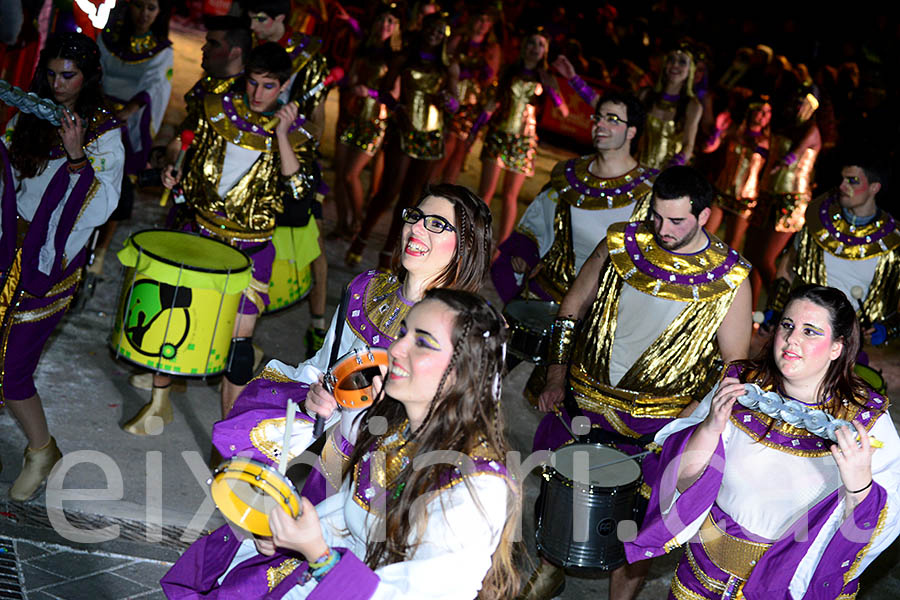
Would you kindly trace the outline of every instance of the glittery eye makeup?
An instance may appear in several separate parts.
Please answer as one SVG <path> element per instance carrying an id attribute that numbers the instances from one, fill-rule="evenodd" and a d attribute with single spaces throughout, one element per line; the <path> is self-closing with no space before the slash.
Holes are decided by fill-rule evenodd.
<path id="1" fill-rule="evenodd" d="M 416 330 L 417 336 L 417 344 L 419 345 L 435 351 L 440 351 L 441 347 L 438 341 L 429 333 L 423 330 L 418 329 Z"/>

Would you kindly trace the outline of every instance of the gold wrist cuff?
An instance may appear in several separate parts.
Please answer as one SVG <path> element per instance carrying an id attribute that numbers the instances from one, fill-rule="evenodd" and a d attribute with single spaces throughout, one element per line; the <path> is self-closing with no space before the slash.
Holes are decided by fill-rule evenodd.
<path id="1" fill-rule="evenodd" d="M 547 360 L 548 364 L 567 364 L 575 340 L 575 336 L 577 329 L 577 321 L 569 318 L 559 317 L 555 319 L 551 329 Z"/>

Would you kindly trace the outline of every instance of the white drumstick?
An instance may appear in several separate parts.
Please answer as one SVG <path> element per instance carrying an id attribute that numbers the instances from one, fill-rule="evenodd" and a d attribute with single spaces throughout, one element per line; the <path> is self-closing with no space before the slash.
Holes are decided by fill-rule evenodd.
<path id="1" fill-rule="evenodd" d="M 753 311 L 752 316 L 752 321 L 757 324 L 761 325 L 765 320 L 765 314 L 761 311 Z"/>
<path id="2" fill-rule="evenodd" d="M 297 407 L 297 405 L 289 398 L 287 409 L 285 427 L 279 464 L 279 473 L 283 475 L 286 473 L 293 424 Z"/>
<path id="3" fill-rule="evenodd" d="M 862 299 L 863 295 L 863 287 L 856 285 L 851 288 L 850 292 L 852 297 L 858 301 Z"/>
<path id="4" fill-rule="evenodd" d="M 634 455 L 630 455 L 623 458 L 619 459 L 599 465 L 594 466 L 589 468 L 589 470 L 593 470 L 600 469 L 631 460 L 643 457 L 655 451 L 652 450 L 648 450 Z"/>

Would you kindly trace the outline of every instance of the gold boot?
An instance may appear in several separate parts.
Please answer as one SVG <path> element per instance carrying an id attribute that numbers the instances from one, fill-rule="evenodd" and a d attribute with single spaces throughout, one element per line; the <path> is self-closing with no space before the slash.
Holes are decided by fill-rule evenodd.
<path id="1" fill-rule="evenodd" d="M 55 464 L 62 458 L 62 454 L 58 448 L 55 440 L 52 436 L 49 441 L 43 447 L 36 449 L 28 447 L 25 451 L 22 471 L 16 479 L 9 491 L 10 498 L 17 501 L 25 501 L 31 498 L 47 478 Z"/>
<path id="2" fill-rule="evenodd" d="M 124 431 L 136 435 L 156 435 L 162 432 L 163 427 L 173 421 L 173 409 L 169 398 L 171 385 L 163 388 L 153 388 L 152 392 L 151 401 L 142 408 L 137 415 L 125 423 L 122 427 Z"/>
<path id="3" fill-rule="evenodd" d="M 565 586 L 565 574 L 563 570 L 547 562 L 542 560 L 538 568 L 534 571 L 529 580 L 516 600 L 549 600 L 556 597 L 561 594 Z"/>

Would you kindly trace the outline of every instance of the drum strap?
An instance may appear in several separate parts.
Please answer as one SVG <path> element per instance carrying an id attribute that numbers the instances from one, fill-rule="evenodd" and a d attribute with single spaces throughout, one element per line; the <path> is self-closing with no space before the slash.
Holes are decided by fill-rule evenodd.
<path id="1" fill-rule="evenodd" d="M 340 343 L 344 326 L 345 324 L 350 294 L 349 286 L 344 288 L 341 299 L 336 326 L 335 335 L 332 344 L 330 357 L 328 365 L 329 370 L 334 367 L 337 361 L 340 350 Z"/>

